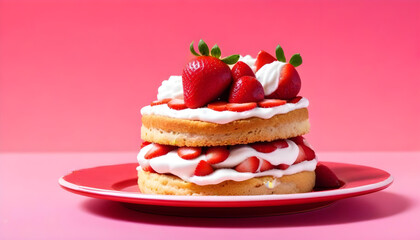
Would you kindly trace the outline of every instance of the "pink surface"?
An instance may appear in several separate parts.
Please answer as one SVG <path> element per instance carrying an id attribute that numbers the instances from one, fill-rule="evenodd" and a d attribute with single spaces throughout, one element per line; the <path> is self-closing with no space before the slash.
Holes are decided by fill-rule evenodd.
<path id="1" fill-rule="evenodd" d="M 255 55 L 261 49 L 273 52 L 276 45 L 280 42 L 289 57 L 296 52 L 302 53 L 304 64 L 298 69 L 303 80 L 302 94 L 311 100 L 310 117 L 313 128 L 308 137 L 317 150 L 420 150 L 420 129 L 416 127 L 419 120 L 420 39 L 420 1 L 304 1 L 123 1 L 91 1 L 2 1 L 0 12 L 0 151 L 137 151 L 139 142 L 140 108 L 154 99 L 160 82 L 174 74 L 179 74 L 189 56 L 188 45 L 193 40 L 205 39 L 211 45 L 217 42 L 225 55 L 235 53 Z"/>
<path id="2" fill-rule="evenodd" d="M 380 192 L 339 201 L 327 208 L 305 213 L 271 217 L 228 219 L 218 218 L 189 218 L 164 216 L 141 213 L 127 209 L 117 203 L 89 198 L 70 193 L 60 188 L 57 182 L 58 178 L 73 169 L 85 168 L 100 165 L 134 162 L 135 152 L 129 153 L 110 153 L 10 154 L 1 154 L 0 169 L 0 239 L 168 239 L 203 239 L 269 239 L 273 236 L 280 236 L 285 239 L 305 239 L 309 236 L 313 239 L 420 239 L 418 223 L 420 196 L 417 191 L 413 191 L 413 184 L 420 181 L 417 169 L 420 152 L 397 152 L 393 153 L 379 152 L 353 153 L 338 152 L 320 153 L 319 158 L 325 161 L 334 161 L 372 166 L 389 171 L 396 180 L 389 188 Z"/>

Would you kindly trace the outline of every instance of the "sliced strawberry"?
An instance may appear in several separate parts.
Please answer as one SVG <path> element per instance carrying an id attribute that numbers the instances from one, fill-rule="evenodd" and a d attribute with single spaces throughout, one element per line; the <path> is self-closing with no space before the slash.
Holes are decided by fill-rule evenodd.
<path id="1" fill-rule="evenodd" d="M 302 136 L 299 136 L 295 137 L 289 139 L 291 140 L 297 144 L 299 145 L 303 145 L 304 143 L 304 138 Z"/>
<path id="2" fill-rule="evenodd" d="M 285 164 L 278 164 L 280 165 L 276 166 L 277 169 L 284 170 L 288 169 L 290 166 L 291 165 Z"/>
<path id="3" fill-rule="evenodd" d="M 320 188 L 338 188 L 342 185 L 341 184 L 338 178 L 334 172 L 326 166 L 322 164 L 319 163 L 315 169 L 316 179 L 315 187 Z"/>
<path id="4" fill-rule="evenodd" d="M 273 141 L 272 143 L 275 147 L 279 149 L 286 148 L 290 145 L 286 142 L 288 141 L 282 140 L 275 140 L 277 141 Z"/>
<path id="5" fill-rule="evenodd" d="M 148 165 L 142 166 L 142 170 L 146 172 L 155 173 L 157 172 L 149 165 L 151 164 L 146 164 Z"/>
<path id="6" fill-rule="evenodd" d="M 290 103 L 298 103 L 302 98 L 303 97 L 299 96 L 297 97 L 296 97 L 288 101 Z"/>
<path id="7" fill-rule="evenodd" d="M 227 109 L 227 102 L 221 101 L 217 101 L 219 102 L 213 102 L 208 104 L 207 107 L 213 110 L 218 111 L 226 111 Z"/>
<path id="8" fill-rule="evenodd" d="M 262 85 L 255 77 L 248 76 L 244 76 L 238 79 L 239 80 L 234 81 L 230 89 L 229 97 L 228 101 L 231 103 L 240 103 L 255 102 L 262 101 L 264 98 L 264 89 Z"/>
<path id="9" fill-rule="evenodd" d="M 150 105 L 152 106 L 165 104 L 172 100 L 171 98 L 164 98 L 166 99 L 157 100 L 153 101 Z"/>
<path id="10" fill-rule="evenodd" d="M 303 144 L 302 145 L 298 145 L 299 151 L 298 157 L 294 163 L 295 164 L 297 164 L 303 161 L 309 160 L 313 160 L 315 157 L 315 152 L 307 146 Z"/>
<path id="11" fill-rule="evenodd" d="M 305 145 L 301 145 L 305 153 L 306 160 L 311 160 L 315 159 L 316 156 L 314 150 L 313 150 L 307 146 Z"/>
<path id="12" fill-rule="evenodd" d="M 176 148 L 177 147 L 167 145 L 163 145 L 155 143 L 154 143 L 151 149 L 145 154 L 144 158 L 146 159 L 150 159 L 161 156 L 165 155 Z"/>
<path id="13" fill-rule="evenodd" d="M 230 153 L 228 149 L 227 148 L 222 146 L 217 146 L 219 147 L 211 147 L 207 149 L 206 154 L 206 161 L 210 164 L 216 164 L 222 162 L 227 159 Z"/>
<path id="14" fill-rule="evenodd" d="M 183 99 L 172 99 L 172 100 L 168 102 L 168 104 L 169 108 L 173 109 L 178 110 L 186 109 L 187 107 Z"/>
<path id="15" fill-rule="evenodd" d="M 277 59 L 273 57 L 273 56 L 268 53 L 264 51 L 260 51 L 257 56 L 255 64 L 256 68 L 256 72 L 257 71 L 263 66 L 266 64 L 271 63 L 277 60 Z"/>
<path id="16" fill-rule="evenodd" d="M 253 156 L 248 158 L 239 164 L 235 167 L 235 170 L 239 172 L 248 172 L 255 173 L 258 169 L 259 165 L 259 161 L 260 161 L 257 157 Z"/>
<path id="17" fill-rule="evenodd" d="M 179 147 L 177 151 L 178 156 L 186 160 L 188 160 L 196 158 L 201 155 L 202 149 L 201 147 Z"/>
<path id="18" fill-rule="evenodd" d="M 267 98 L 284 99 L 291 99 L 295 97 L 296 97 L 300 90 L 301 86 L 301 80 L 299 75 L 294 66 L 289 63 L 286 63 L 282 68 L 280 74 L 278 86 L 276 90 L 274 92 L 267 96 Z"/>
<path id="19" fill-rule="evenodd" d="M 306 160 L 306 157 L 305 152 L 302 146 L 304 145 L 298 145 L 299 151 L 297 158 L 293 164 L 297 164 Z"/>
<path id="20" fill-rule="evenodd" d="M 194 175 L 199 176 L 205 176 L 210 174 L 214 172 L 214 170 L 212 166 L 210 164 L 203 160 L 201 160 L 198 164 L 195 170 Z"/>
<path id="21" fill-rule="evenodd" d="M 262 108 L 268 108 L 275 107 L 283 105 L 287 103 L 287 101 L 278 99 L 265 99 L 262 101 L 258 102 L 258 106 Z"/>
<path id="22" fill-rule="evenodd" d="M 231 71 L 232 71 L 232 76 L 234 81 L 235 81 L 244 76 L 248 76 L 255 77 L 255 74 L 249 66 L 245 63 L 241 61 L 238 61 L 233 67 Z"/>
<path id="23" fill-rule="evenodd" d="M 265 160 L 261 160 L 262 162 L 261 161 L 261 166 L 259 171 L 261 172 L 273 169 L 274 167 L 271 163 Z"/>
<path id="24" fill-rule="evenodd" d="M 142 142 L 140 148 L 142 148 L 150 144 L 151 144 L 151 142 L 143 141 Z"/>
<path id="25" fill-rule="evenodd" d="M 257 151 L 263 153 L 269 153 L 275 151 L 277 149 L 275 145 L 274 145 L 270 142 L 258 142 L 250 144 L 251 147 Z"/>
<path id="26" fill-rule="evenodd" d="M 251 110 L 257 107 L 257 104 L 255 102 L 251 102 L 249 103 L 231 103 L 227 104 L 227 110 L 237 112 L 242 112 L 246 111 Z"/>

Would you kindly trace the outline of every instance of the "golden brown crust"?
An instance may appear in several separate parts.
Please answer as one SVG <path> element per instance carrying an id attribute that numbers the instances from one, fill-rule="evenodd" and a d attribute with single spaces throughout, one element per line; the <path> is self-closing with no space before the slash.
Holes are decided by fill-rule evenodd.
<path id="1" fill-rule="evenodd" d="M 272 141 L 278 139 L 285 139 L 298 136 L 303 135 L 309 132 L 308 110 L 305 108 L 292 111 L 285 114 L 278 114 L 269 119 L 253 118 L 238 120 L 225 124 L 219 124 L 207 122 L 179 119 L 156 115 L 144 115 L 142 119 L 141 138 L 146 141 L 169 145 L 182 146 L 208 146 L 229 145 L 244 144 L 261 141 Z"/>
<path id="2" fill-rule="evenodd" d="M 270 176 L 253 178 L 245 181 L 238 182 L 230 180 L 218 184 L 201 186 L 196 184 L 184 181 L 176 176 L 163 174 L 145 172 L 139 169 L 138 174 L 138 182 L 139 188 L 142 193 L 149 194 L 178 195 L 257 195 L 280 194 L 284 194 L 310 192 L 313 188 L 315 184 L 315 171 L 307 171 L 281 177 L 282 178 L 277 178 Z M 274 182 L 274 188 L 268 188 L 265 184 L 269 181 Z"/>

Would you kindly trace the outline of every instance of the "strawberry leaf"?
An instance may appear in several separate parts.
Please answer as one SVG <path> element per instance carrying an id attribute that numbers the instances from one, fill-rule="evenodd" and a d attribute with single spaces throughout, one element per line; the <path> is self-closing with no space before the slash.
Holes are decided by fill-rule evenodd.
<path id="1" fill-rule="evenodd" d="M 198 44 L 198 49 L 200 53 L 204 56 L 208 56 L 209 54 L 209 49 L 206 43 L 202 40 L 200 40 Z"/>
<path id="2" fill-rule="evenodd" d="M 289 63 L 295 67 L 297 67 L 301 65 L 302 63 L 302 58 L 301 58 L 300 54 L 294 54 L 291 58 L 289 62 Z"/>
<path id="3" fill-rule="evenodd" d="M 284 52 L 280 45 L 277 45 L 276 50 L 276 57 L 278 61 L 282 62 L 286 62 L 286 58 L 285 57 Z"/>
<path id="4" fill-rule="evenodd" d="M 213 57 L 220 58 L 221 54 L 221 51 L 218 45 L 216 43 L 211 50 L 211 54 Z"/>
<path id="5" fill-rule="evenodd" d="M 232 55 L 224 58 L 220 60 L 227 64 L 230 65 L 234 64 L 239 60 L 240 56 L 241 55 L 235 54 L 237 55 Z"/>
<path id="6" fill-rule="evenodd" d="M 190 50 L 192 54 L 196 56 L 201 56 L 195 51 L 194 46 L 194 40 L 190 45 Z"/>

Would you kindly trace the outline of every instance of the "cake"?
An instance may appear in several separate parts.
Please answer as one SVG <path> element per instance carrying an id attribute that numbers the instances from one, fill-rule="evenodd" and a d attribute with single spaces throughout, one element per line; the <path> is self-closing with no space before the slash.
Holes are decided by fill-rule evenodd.
<path id="1" fill-rule="evenodd" d="M 220 48 L 216 45 L 210 50 L 205 42 L 200 40 L 197 53 L 192 42 L 189 49 L 194 56 L 186 65 L 181 76 L 172 76 L 159 87 L 156 100 L 141 109 L 142 118 L 141 137 L 143 141 L 138 157 L 138 185 L 141 192 L 148 194 L 183 195 L 258 195 L 300 193 L 312 191 L 315 185 L 317 161 L 314 150 L 303 136 L 309 132 L 308 99 L 298 96 L 301 86 L 301 79 L 296 69 L 302 62 L 301 56 L 295 53 L 287 63 L 281 46 L 276 46 L 275 57 L 264 51 L 260 51 L 256 57 L 233 55 L 220 59 L 221 53 Z"/>

